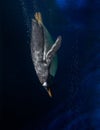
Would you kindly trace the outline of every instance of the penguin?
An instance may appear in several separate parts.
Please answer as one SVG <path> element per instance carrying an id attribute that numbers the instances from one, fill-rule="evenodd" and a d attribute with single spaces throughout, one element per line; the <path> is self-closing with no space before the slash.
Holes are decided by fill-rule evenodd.
<path id="1" fill-rule="evenodd" d="M 52 94 L 50 88 L 50 79 L 54 78 L 57 70 L 57 63 L 58 65 L 57 60 L 58 62 L 57 58 L 57 54 L 56 54 L 61 45 L 62 37 L 60 36 L 58 36 L 55 42 L 53 41 L 51 36 L 50 34 L 43 23 L 42 17 L 40 12 L 36 12 L 33 19 L 32 20 L 32 24 L 31 41 L 31 51 L 32 61 L 38 78 L 41 84 L 47 92 L 50 97 L 52 97 Z"/>

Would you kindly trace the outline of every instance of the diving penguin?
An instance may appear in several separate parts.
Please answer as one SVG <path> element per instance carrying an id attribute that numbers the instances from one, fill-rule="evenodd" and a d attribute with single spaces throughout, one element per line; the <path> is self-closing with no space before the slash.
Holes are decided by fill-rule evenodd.
<path id="1" fill-rule="evenodd" d="M 57 57 L 56 53 L 57 51 L 60 47 L 61 43 L 61 38 L 62 40 L 61 36 L 57 37 L 57 39 L 54 43 L 48 31 L 44 25 L 42 21 L 42 17 L 40 12 L 36 12 L 34 16 L 34 19 L 32 19 L 32 25 L 31 42 L 31 53 L 32 59 L 35 69 L 37 75 L 40 82 L 44 88 L 45 88 L 51 98 L 52 96 L 51 91 L 49 87 L 49 80 L 50 76 L 54 77 L 56 73 L 57 67 Z"/>

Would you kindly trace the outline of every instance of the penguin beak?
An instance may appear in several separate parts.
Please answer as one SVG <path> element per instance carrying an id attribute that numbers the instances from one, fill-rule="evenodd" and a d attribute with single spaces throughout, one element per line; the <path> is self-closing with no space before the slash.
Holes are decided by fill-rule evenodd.
<path id="1" fill-rule="evenodd" d="M 49 96 L 52 97 L 52 93 L 50 89 L 51 88 L 47 88 L 47 82 L 44 82 L 42 85 L 46 90 Z"/>
<path id="2" fill-rule="evenodd" d="M 50 88 L 48 88 L 47 91 L 49 96 L 52 97 L 52 94 Z"/>

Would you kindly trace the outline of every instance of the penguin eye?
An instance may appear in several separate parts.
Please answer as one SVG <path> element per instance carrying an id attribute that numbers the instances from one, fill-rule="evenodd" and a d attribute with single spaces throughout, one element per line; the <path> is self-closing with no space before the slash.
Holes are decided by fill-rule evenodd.
<path id="1" fill-rule="evenodd" d="M 46 90 L 47 88 L 47 82 L 44 82 L 43 85 Z"/>

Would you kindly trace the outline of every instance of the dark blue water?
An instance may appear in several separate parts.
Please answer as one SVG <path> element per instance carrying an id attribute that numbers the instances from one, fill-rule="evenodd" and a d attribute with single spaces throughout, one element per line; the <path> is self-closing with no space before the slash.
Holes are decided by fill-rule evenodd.
<path id="1" fill-rule="evenodd" d="M 4 124 L 4 128 L 22 130 L 99 130 L 100 128 L 99 121 L 100 123 L 100 24 L 100 4 L 99 0 L 75 0 L 49 0 L 51 1 L 43 0 L 11 0 L 7 1 L 3 1 L 2 4 L 2 42 L 2 80 L 1 107 L 2 113 L 1 118 Z M 42 14 L 44 23 L 47 28 L 55 41 L 58 35 L 62 35 L 62 45 L 58 53 L 59 61 L 57 73 L 54 80 L 53 85 L 51 86 L 53 93 L 53 99 L 49 98 L 45 90 L 41 86 L 35 72 L 33 64 L 31 59 L 30 48 L 31 21 L 36 11 L 40 11 Z"/>

